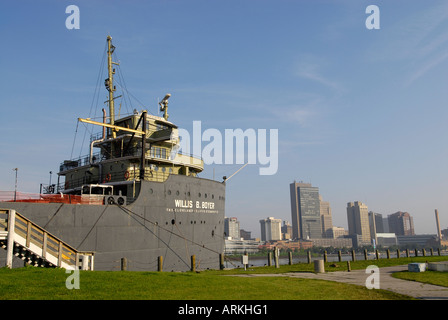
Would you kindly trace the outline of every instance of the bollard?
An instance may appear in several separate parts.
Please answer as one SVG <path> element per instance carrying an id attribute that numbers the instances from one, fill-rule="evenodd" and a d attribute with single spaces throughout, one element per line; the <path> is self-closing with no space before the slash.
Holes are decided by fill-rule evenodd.
<path id="1" fill-rule="evenodd" d="M 438 252 L 438 256 L 441 256 L 441 253 L 440 248 L 437 248 Z"/>
<path id="2" fill-rule="evenodd" d="M 224 254 L 220 253 L 222 254 L 219 254 L 219 262 L 220 270 L 224 270 Z"/>
<path id="3" fill-rule="evenodd" d="M 386 250 L 387 258 L 388 259 L 390 259 L 390 250 L 388 249 Z"/>
<path id="4" fill-rule="evenodd" d="M 342 261 L 342 257 L 341 250 L 338 250 L 338 259 L 340 263 Z"/>
<path id="5" fill-rule="evenodd" d="M 351 272 L 351 268 L 350 261 L 347 261 L 347 271 L 350 272 Z"/>
<path id="6" fill-rule="evenodd" d="M 274 250 L 274 259 L 275 267 L 278 268 L 279 268 L 279 251 L 276 247 Z"/>
<path id="7" fill-rule="evenodd" d="M 434 251 L 433 248 L 430 248 L 430 255 L 433 256 L 434 255 Z"/>
<path id="8" fill-rule="evenodd" d="M 397 254 L 397 258 L 400 258 L 400 250 L 398 249 L 396 250 Z"/>
<path id="9" fill-rule="evenodd" d="M 426 255 L 426 248 L 425 250 L 423 247 L 422 252 L 423 257 L 427 256 Z"/>
<path id="10" fill-rule="evenodd" d="M 376 260 L 379 260 L 379 253 L 378 248 L 375 252 L 376 256 Z"/>
<path id="11" fill-rule="evenodd" d="M 317 273 L 325 273 L 324 261 L 321 259 L 317 259 L 319 260 L 314 260 L 314 272 Z"/>
<path id="12" fill-rule="evenodd" d="M 272 252 L 268 252 L 268 266 L 271 266 L 272 264 Z"/>
<path id="13" fill-rule="evenodd" d="M 158 271 L 161 272 L 163 271 L 163 256 L 159 256 L 158 259 Z"/>
<path id="14" fill-rule="evenodd" d="M 368 260 L 368 256 L 367 249 L 364 249 L 364 256 L 365 260 Z"/>
<path id="15" fill-rule="evenodd" d="M 356 259 L 356 255 L 355 250 L 352 250 L 352 261 L 355 261 Z"/>
<path id="16" fill-rule="evenodd" d="M 324 255 L 323 256 L 325 264 L 327 261 L 327 252 L 328 251 L 324 250 Z"/>
<path id="17" fill-rule="evenodd" d="M 121 261 L 121 269 L 122 271 L 126 271 L 127 269 L 127 258 L 122 258 Z"/>
<path id="18" fill-rule="evenodd" d="M 311 253 L 308 249 L 307 254 L 308 264 L 312 263 L 311 262 Z"/>
<path id="19" fill-rule="evenodd" d="M 410 255 L 409 250 L 410 249 L 406 249 L 406 256 L 408 259 Z"/>
<path id="20" fill-rule="evenodd" d="M 192 255 L 191 258 L 191 269 L 189 269 L 193 272 L 197 271 L 196 270 L 196 259 L 195 255 Z"/>
<path id="21" fill-rule="evenodd" d="M 288 252 L 289 264 L 290 265 L 294 264 L 293 263 L 292 252 L 290 252 L 292 251 Z"/>
<path id="22" fill-rule="evenodd" d="M 418 257 L 418 251 L 416 247 L 414 251 L 415 253 L 415 257 Z"/>

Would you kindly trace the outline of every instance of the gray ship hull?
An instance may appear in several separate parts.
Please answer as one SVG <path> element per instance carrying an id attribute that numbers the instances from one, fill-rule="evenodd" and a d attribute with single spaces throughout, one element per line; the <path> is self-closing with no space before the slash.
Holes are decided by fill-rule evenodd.
<path id="1" fill-rule="evenodd" d="M 142 181 L 137 199 L 129 205 L 96 205 L 49 203 L 0 202 L 0 207 L 14 209 L 32 221 L 78 250 L 95 252 L 95 270 L 120 270 L 121 258 L 127 258 L 127 270 L 142 271 L 156 271 L 158 267 L 158 257 L 163 256 L 163 271 L 188 271 L 191 266 L 191 256 L 196 255 L 196 269 L 219 269 L 219 256 L 224 250 L 225 184 L 211 180 L 180 175 L 170 175 L 165 182 Z"/>

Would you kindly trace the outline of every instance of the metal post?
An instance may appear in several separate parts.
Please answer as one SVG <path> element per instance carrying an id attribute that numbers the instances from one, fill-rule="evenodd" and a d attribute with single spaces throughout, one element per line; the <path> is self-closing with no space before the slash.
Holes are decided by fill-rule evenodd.
<path id="1" fill-rule="evenodd" d="M 191 271 L 194 272 L 196 271 L 196 259 L 195 255 L 192 255 L 191 258 Z"/>
<path id="2" fill-rule="evenodd" d="M 142 114 L 142 121 L 143 119 L 142 128 L 142 132 L 143 130 L 144 134 L 142 134 L 142 149 L 141 160 L 140 175 L 140 179 L 142 182 L 145 178 L 145 164 L 146 144 L 146 135 L 147 125 L 146 121 L 147 115 L 146 111 L 143 111 Z"/>
<path id="3" fill-rule="evenodd" d="M 292 265 L 293 263 L 292 252 L 290 252 L 292 251 L 288 252 L 289 261 L 289 265 Z"/>
<path id="4" fill-rule="evenodd" d="M 159 256 L 158 259 L 158 271 L 161 272 L 163 271 L 163 256 Z"/>
<path id="5" fill-rule="evenodd" d="M 219 254 L 219 262 L 220 270 L 224 270 L 224 254 L 220 253 L 222 254 Z"/>
<path id="6" fill-rule="evenodd" d="M 11 268 L 12 268 L 13 254 L 14 245 L 15 225 L 15 215 L 16 211 L 14 210 L 9 210 L 8 217 L 8 223 L 7 248 L 6 267 Z"/>
<path id="7" fill-rule="evenodd" d="M 328 251 L 324 250 L 323 259 L 324 257 L 324 261 L 326 264 L 327 260 L 327 252 Z"/>
<path id="8" fill-rule="evenodd" d="M 341 250 L 338 250 L 338 259 L 340 263 L 342 260 L 342 255 Z"/>
<path id="9" fill-rule="evenodd" d="M 127 258 L 122 258 L 121 261 L 121 269 L 122 271 L 126 271 L 127 269 Z"/>

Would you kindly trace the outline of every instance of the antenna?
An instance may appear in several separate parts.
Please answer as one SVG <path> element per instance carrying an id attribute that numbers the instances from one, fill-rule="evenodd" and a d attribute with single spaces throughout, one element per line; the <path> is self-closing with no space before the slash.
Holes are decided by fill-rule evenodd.
<path id="1" fill-rule="evenodd" d="M 159 102 L 160 107 L 160 111 L 164 111 L 164 116 L 165 120 L 167 120 L 169 116 L 167 112 L 168 108 L 168 100 L 171 96 L 171 94 L 167 93 L 169 94 L 166 94 L 164 98 L 163 98 L 161 102 Z"/>

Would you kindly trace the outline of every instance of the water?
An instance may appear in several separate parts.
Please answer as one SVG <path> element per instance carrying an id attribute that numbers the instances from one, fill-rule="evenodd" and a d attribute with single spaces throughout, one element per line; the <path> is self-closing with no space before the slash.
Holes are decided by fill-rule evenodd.
<path id="1" fill-rule="evenodd" d="M 268 262 L 267 253 L 266 256 L 249 256 L 249 262 L 248 266 L 251 267 L 267 266 Z M 224 264 L 225 268 L 244 268 L 244 266 L 241 262 L 241 258 L 231 258 L 233 259 L 226 258 Z M 293 264 L 304 263 L 308 263 L 308 259 L 307 256 L 293 256 Z M 327 262 L 339 262 L 338 254 L 327 254 Z M 279 265 L 285 265 L 289 264 L 289 259 L 286 255 L 279 258 Z M 342 254 L 341 258 L 342 262 L 348 261 L 352 261 L 352 257 L 351 253 L 349 254 Z M 355 255 L 355 260 L 365 260 L 364 253 L 359 253 Z M 376 260 L 376 255 L 372 253 L 367 255 L 367 260 Z M 381 252 L 379 256 L 380 259 L 386 259 L 388 255 L 384 252 Z M 319 259 L 323 259 L 323 254 L 318 256 L 312 256 L 311 261 Z M 390 252 L 390 258 L 396 258 L 397 256 L 396 252 Z M 409 252 L 410 257 L 415 257 L 413 250 Z M 399 257 L 406 257 L 405 252 L 401 252 Z M 272 256 L 271 266 L 276 264 Z M 418 256 L 421 257 L 423 253 L 419 252 Z M 447 255 L 447 253 L 442 252 L 441 255 Z M 425 256 L 430 256 L 428 251 Z M 433 255 L 437 257 L 437 252 Z"/>

